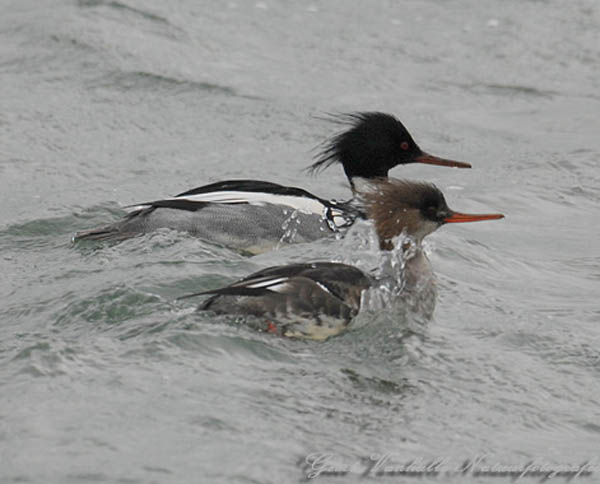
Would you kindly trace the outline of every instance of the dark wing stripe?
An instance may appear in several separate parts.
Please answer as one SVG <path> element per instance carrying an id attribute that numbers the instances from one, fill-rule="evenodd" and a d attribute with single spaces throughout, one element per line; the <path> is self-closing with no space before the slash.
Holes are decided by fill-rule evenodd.
<path id="1" fill-rule="evenodd" d="M 269 182 L 254 180 L 227 180 L 195 188 L 179 194 L 175 197 L 181 197 L 222 191 L 261 192 L 279 195 L 286 195 L 311 198 L 320 202 L 329 207 L 333 205 L 329 202 L 303 189 L 295 187 L 289 187 Z"/>
<path id="2" fill-rule="evenodd" d="M 176 195 L 177 197 L 208 193 L 216 191 L 248 191 L 252 192 L 261 191 L 276 193 L 271 190 L 284 189 L 287 187 L 274 183 L 255 180 L 226 180 L 194 188 L 182 193 Z"/>
<path id="3" fill-rule="evenodd" d="M 196 211 L 201 209 L 209 205 L 209 202 L 192 201 L 184 199 L 179 200 L 175 199 L 169 199 L 165 200 L 159 200 L 141 204 L 138 205 L 148 205 L 154 208 L 168 208 L 184 210 L 189 211 Z"/>

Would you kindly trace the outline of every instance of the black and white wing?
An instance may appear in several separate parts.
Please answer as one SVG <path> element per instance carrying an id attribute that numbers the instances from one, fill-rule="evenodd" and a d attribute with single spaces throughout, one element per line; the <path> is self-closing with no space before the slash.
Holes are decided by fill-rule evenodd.
<path id="1" fill-rule="evenodd" d="M 372 285 L 371 278 L 355 267 L 342 264 L 323 262 L 272 267 L 258 272 L 225 287 L 204 292 L 194 295 L 212 295 L 201 305 L 200 310 L 210 310 L 220 314 L 246 314 L 270 319 L 282 335 L 316 339 L 324 339 L 340 332 L 360 310 L 361 293 Z"/>
<path id="2" fill-rule="evenodd" d="M 268 204 L 283 206 L 292 210 L 296 210 L 304 214 L 315 215 L 324 218 L 333 231 L 351 224 L 357 216 L 361 216 L 358 210 L 348 203 L 325 200 L 300 188 L 283 186 L 275 183 L 253 180 L 229 180 L 214 183 L 183 192 L 176 196 L 135 205 L 135 209 L 148 208 L 170 208 L 191 211 L 198 211 L 210 204 L 245 204 L 263 206 Z"/>

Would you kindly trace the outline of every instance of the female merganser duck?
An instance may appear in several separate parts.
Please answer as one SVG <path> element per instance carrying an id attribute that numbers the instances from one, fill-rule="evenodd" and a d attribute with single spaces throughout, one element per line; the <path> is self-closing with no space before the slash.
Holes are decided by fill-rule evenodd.
<path id="1" fill-rule="evenodd" d="M 180 230 L 221 245 L 251 253 L 259 253 L 270 249 L 281 242 L 303 242 L 312 241 L 350 226 L 357 217 L 363 216 L 351 203 L 323 199 L 302 189 L 256 180 L 230 180 L 210 184 L 184 192 L 174 197 L 135 205 L 136 209 L 120 221 L 100 228 L 76 233 L 72 240 L 121 240 L 161 228 Z M 469 169 L 469 164 L 440 158 L 427 154 L 420 149 L 401 122 L 391 115 L 378 112 L 365 112 L 340 116 L 339 120 L 350 125 L 349 129 L 335 136 L 327 143 L 310 169 L 314 172 L 340 162 L 353 188 L 357 178 L 387 177 L 389 170 L 399 164 L 422 163 Z"/>
<path id="2" fill-rule="evenodd" d="M 381 283 L 375 277 L 347 264 L 328 262 L 314 262 L 272 267 L 257 272 L 226 287 L 184 296 L 212 295 L 198 308 L 221 314 L 237 314 L 250 315 L 258 318 L 265 324 L 260 329 L 286 336 L 323 340 L 342 331 L 358 313 L 361 307 L 363 291 L 378 287 Z M 448 207 L 442 193 L 434 185 L 408 181 L 384 178 L 371 181 L 372 191 L 362 193 L 362 199 L 369 218 L 374 222 L 381 250 L 392 250 L 394 238 L 404 233 L 407 237 L 402 243 L 402 250 L 406 256 L 403 275 L 406 284 L 411 284 L 410 278 L 415 277 L 424 264 L 429 268 L 429 262 L 421 248 L 423 238 L 444 224 L 490 220 L 503 218 L 503 214 L 466 214 L 455 212 Z"/>

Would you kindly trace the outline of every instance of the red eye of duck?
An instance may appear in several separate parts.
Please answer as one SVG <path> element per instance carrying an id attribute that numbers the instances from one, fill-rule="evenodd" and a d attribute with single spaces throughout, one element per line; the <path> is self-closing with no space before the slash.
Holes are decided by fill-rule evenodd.
<path id="1" fill-rule="evenodd" d="M 406 142 L 402 142 L 400 146 L 402 150 L 408 150 L 409 146 L 408 142 L 404 141 Z"/>

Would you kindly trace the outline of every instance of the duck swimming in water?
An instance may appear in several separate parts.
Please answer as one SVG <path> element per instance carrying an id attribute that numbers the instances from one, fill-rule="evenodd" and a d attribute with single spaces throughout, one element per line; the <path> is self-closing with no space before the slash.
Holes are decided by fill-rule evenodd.
<path id="1" fill-rule="evenodd" d="M 118 222 L 95 229 L 77 232 L 72 241 L 91 240 L 121 240 L 163 228 L 185 231 L 194 236 L 231 248 L 254 254 L 270 250 L 282 242 L 309 242 L 341 231 L 352 225 L 355 219 L 364 217 L 364 213 L 355 207 L 354 203 L 323 199 L 303 189 L 257 180 L 228 180 L 214 183 L 186 191 L 176 196 L 135 205 L 135 209 Z M 470 164 L 439 158 L 428 154 L 420 149 L 402 123 L 392 115 L 379 112 L 363 112 L 341 116 L 340 120 L 350 127 L 329 140 L 310 169 L 315 172 L 340 162 L 352 188 L 358 180 L 386 177 L 390 169 L 400 164 L 421 163 L 469 169 Z M 288 231 L 291 219 L 294 223 L 293 229 Z"/>
<path id="2" fill-rule="evenodd" d="M 379 286 L 378 279 L 351 265 L 331 262 L 312 262 L 271 267 L 252 274 L 226 287 L 202 292 L 188 296 L 211 295 L 198 309 L 212 311 L 217 314 L 237 314 L 254 316 L 265 321 L 264 330 L 286 336 L 321 340 L 343 331 L 360 310 L 364 291 Z M 501 219 L 503 214 L 467 214 L 455 212 L 449 208 L 440 190 L 432 184 L 381 178 L 370 181 L 371 190 L 361 194 L 366 213 L 374 223 L 381 249 L 387 251 L 393 249 L 394 242 L 399 235 L 404 234 L 408 237 L 402 248 L 412 252 L 405 265 L 404 271 L 415 276 L 427 259 L 421 248 L 423 238 L 445 224 Z"/>

